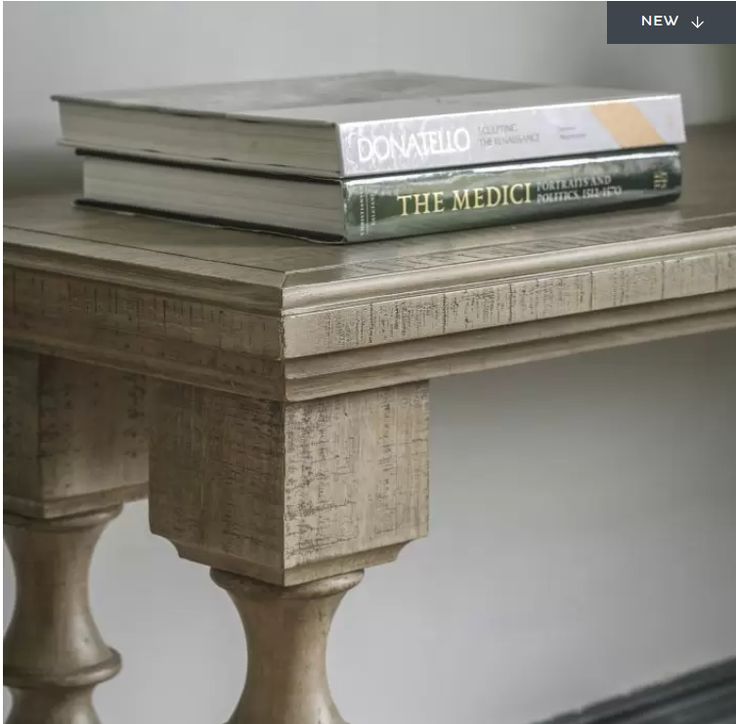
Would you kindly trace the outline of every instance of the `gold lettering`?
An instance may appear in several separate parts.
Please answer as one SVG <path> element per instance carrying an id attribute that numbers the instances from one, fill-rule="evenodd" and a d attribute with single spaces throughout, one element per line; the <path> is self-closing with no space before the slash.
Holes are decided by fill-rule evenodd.
<path id="1" fill-rule="evenodd" d="M 470 208 L 469 203 L 469 191 L 466 189 L 461 192 L 457 190 L 453 190 L 453 211 L 464 209 L 462 208 L 468 209 Z"/>
<path id="2" fill-rule="evenodd" d="M 503 198 L 502 205 L 508 205 L 508 190 L 509 188 L 507 184 L 503 184 L 502 186 Z"/>
<path id="3" fill-rule="evenodd" d="M 397 200 L 401 201 L 402 207 L 402 211 L 401 216 L 405 216 L 408 215 L 407 206 L 409 199 L 411 199 L 411 195 L 405 194 L 407 195 L 397 195 Z"/>
<path id="4" fill-rule="evenodd" d="M 532 183 L 529 182 L 525 183 L 526 193 L 525 203 L 530 203 L 531 201 L 531 184 Z"/>
<path id="5" fill-rule="evenodd" d="M 499 188 L 495 186 L 490 187 L 486 187 L 487 199 L 487 207 L 495 207 L 500 203 L 501 199 L 501 192 Z M 493 199 L 495 191 L 495 202 Z"/>
<path id="6" fill-rule="evenodd" d="M 512 185 L 509 192 L 511 203 L 516 205 L 524 203 L 524 199 L 523 196 L 517 199 L 515 195 L 516 190 L 523 191 L 525 185 L 517 183 Z"/>
<path id="7" fill-rule="evenodd" d="M 414 202 L 415 206 L 414 210 L 414 214 L 426 213 L 430 213 L 429 206 L 429 193 L 424 193 L 420 194 L 414 194 Z"/>
<path id="8" fill-rule="evenodd" d="M 433 212 L 437 213 L 444 211 L 444 195 L 442 191 L 433 192 L 434 205 Z"/>
<path id="9" fill-rule="evenodd" d="M 474 195 L 474 203 L 473 208 L 482 208 L 484 205 L 483 194 L 483 190 L 484 189 L 480 188 L 473 189 Z"/>

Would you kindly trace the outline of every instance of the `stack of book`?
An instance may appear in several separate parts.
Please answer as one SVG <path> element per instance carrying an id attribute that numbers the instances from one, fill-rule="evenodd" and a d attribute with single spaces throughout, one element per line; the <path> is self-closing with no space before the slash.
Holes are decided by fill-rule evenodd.
<path id="1" fill-rule="evenodd" d="M 406 73 L 381 72 L 338 76 L 59 96 L 63 142 L 75 147 L 83 157 L 84 192 L 81 204 L 274 231 L 324 241 L 351 242 L 401 237 L 671 201 L 679 195 L 681 179 L 678 145 L 685 141 L 680 95 L 535 85 Z"/>

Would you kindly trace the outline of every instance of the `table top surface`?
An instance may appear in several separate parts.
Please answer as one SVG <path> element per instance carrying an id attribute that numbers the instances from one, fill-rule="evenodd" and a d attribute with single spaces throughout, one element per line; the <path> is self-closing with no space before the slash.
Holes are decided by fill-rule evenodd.
<path id="1" fill-rule="evenodd" d="M 640 321 L 733 311 L 736 286 L 736 123 L 691 128 L 684 152 L 684 194 L 676 204 L 390 241 L 348 245 L 321 245 L 286 237 L 74 207 L 72 194 L 10 199 L 5 206 L 5 267 L 13 286 L 10 323 L 6 321 L 6 339 L 36 339 L 56 333 L 43 325 L 63 306 L 66 317 L 86 313 L 84 335 L 114 328 L 116 345 L 123 332 L 151 336 L 151 345 L 164 338 L 236 350 L 255 357 L 289 361 L 329 354 L 380 349 L 366 365 L 385 364 L 385 355 L 422 361 L 473 333 L 521 325 L 525 334 L 551 338 L 573 333 L 562 317 L 593 333 L 609 324 L 601 313 L 608 311 L 623 319 L 640 312 Z M 88 281 L 83 289 L 49 292 L 52 279 Z M 116 299 L 100 312 L 102 294 Z M 321 364 L 309 373 L 300 367 L 299 375 L 323 374 Z M 129 319 L 121 318 L 119 301 L 125 301 Z M 398 346 L 424 340 L 423 349 Z M 525 323 L 545 323 L 542 333 Z M 337 367 L 362 364 L 355 357 Z M 57 347 L 68 343 L 59 336 Z"/>

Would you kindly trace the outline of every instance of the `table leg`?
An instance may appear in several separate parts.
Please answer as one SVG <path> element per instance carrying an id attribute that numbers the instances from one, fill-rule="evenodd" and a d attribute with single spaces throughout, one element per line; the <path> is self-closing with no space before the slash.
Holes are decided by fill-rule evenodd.
<path id="1" fill-rule="evenodd" d="M 5 515 L 5 539 L 14 562 L 16 577 L 16 606 L 4 640 L 4 683 L 12 690 L 13 708 L 7 724 L 97 724 L 98 720 L 92 706 L 91 695 L 95 685 L 114 676 L 120 668 L 120 655 L 104 643 L 91 614 L 88 597 L 88 574 L 94 547 L 105 525 L 120 512 L 121 505 L 98 511 L 51 519 L 29 518 L 13 515 Z"/>
<path id="2" fill-rule="evenodd" d="M 152 411 L 150 516 L 152 530 L 173 542 L 181 556 L 213 567 L 212 579 L 229 593 L 243 620 L 249 650 L 246 686 L 229 724 L 339 724 L 343 723 L 330 694 L 325 671 L 325 653 L 330 621 L 343 595 L 361 580 L 364 567 L 393 560 L 404 543 L 426 534 L 428 513 L 427 417 L 427 385 L 419 383 L 301 402 L 262 400 L 168 382 L 156 382 L 152 388 Z"/>
<path id="3" fill-rule="evenodd" d="M 212 576 L 215 583 L 227 591 L 240 613 L 246 634 L 248 649 L 248 667 L 245 689 L 229 724 L 305 722 L 324 724 L 345 724 L 334 703 L 328 686 L 325 660 L 328 634 L 333 616 L 343 596 L 362 579 L 362 572 L 353 572 L 290 587 L 275 586 L 233 573 L 213 569 Z"/>
<path id="4" fill-rule="evenodd" d="M 120 668 L 120 655 L 105 644 L 91 614 L 88 595 L 89 569 L 95 546 L 105 526 L 121 511 L 123 502 L 146 496 L 148 465 L 144 380 L 138 376 L 8 349 L 4 358 L 5 418 L 4 433 L 5 539 L 15 566 L 16 598 L 13 615 L 4 640 L 4 682 L 12 691 L 13 704 L 7 724 L 99 724 L 92 703 L 93 686 L 114 676 Z"/>

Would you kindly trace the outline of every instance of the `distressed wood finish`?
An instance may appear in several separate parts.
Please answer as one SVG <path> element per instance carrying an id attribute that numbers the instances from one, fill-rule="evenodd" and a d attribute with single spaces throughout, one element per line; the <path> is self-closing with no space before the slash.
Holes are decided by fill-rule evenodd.
<path id="1" fill-rule="evenodd" d="M 11 347 L 67 360 L 121 380 L 149 378 L 152 417 L 150 495 L 151 529 L 171 540 L 182 556 L 213 567 L 215 581 L 227 589 L 243 617 L 250 648 L 248 684 L 232 722 L 298 724 L 341 721 L 327 692 L 323 659 L 328 621 L 338 600 L 365 567 L 391 560 L 403 545 L 427 532 L 427 379 L 601 348 L 736 326 L 736 125 L 691 129 L 685 160 L 685 196 L 676 205 L 354 246 L 317 245 L 282 237 L 72 207 L 70 195 L 16 200 L 5 208 L 5 341 Z M 101 458 L 73 463 L 76 473 L 101 468 L 125 474 L 125 446 L 120 439 Z M 44 511 L 32 464 L 17 485 Z M 82 383 L 77 389 L 80 409 L 96 409 Z M 13 435 L 21 468 L 27 457 L 22 435 Z M 104 404 L 116 409 L 122 398 L 112 394 Z"/>
<path id="2" fill-rule="evenodd" d="M 351 571 L 393 559 L 404 544 L 426 534 L 428 517 L 428 415 L 426 382 L 293 403 L 262 400 L 162 381 L 153 387 L 150 521 L 152 530 L 174 542 L 181 556 L 285 586 Z"/>
<path id="3" fill-rule="evenodd" d="M 148 433 L 146 425 L 146 394 L 145 379 L 138 375 L 19 351 L 4 354 L 4 496 L 5 509 L 26 516 L 47 518 L 91 511 L 147 496 L 148 471 Z"/>
<path id="4" fill-rule="evenodd" d="M 97 724 L 91 698 L 93 686 L 114 676 L 120 668 L 120 656 L 105 644 L 93 620 L 88 601 L 88 574 L 94 547 L 105 525 L 120 512 L 123 502 L 146 496 L 148 471 L 148 437 L 145 421 L 146 399 L 145 380 L 137 375 L 17 350 L 7 350 L 4 357 L 5 420 L 4 425 L 5 540 L 14 563 L 17 594 L 13 616 L 4 640 L 4 677 L 14 696 L 9 724 Z"/>

